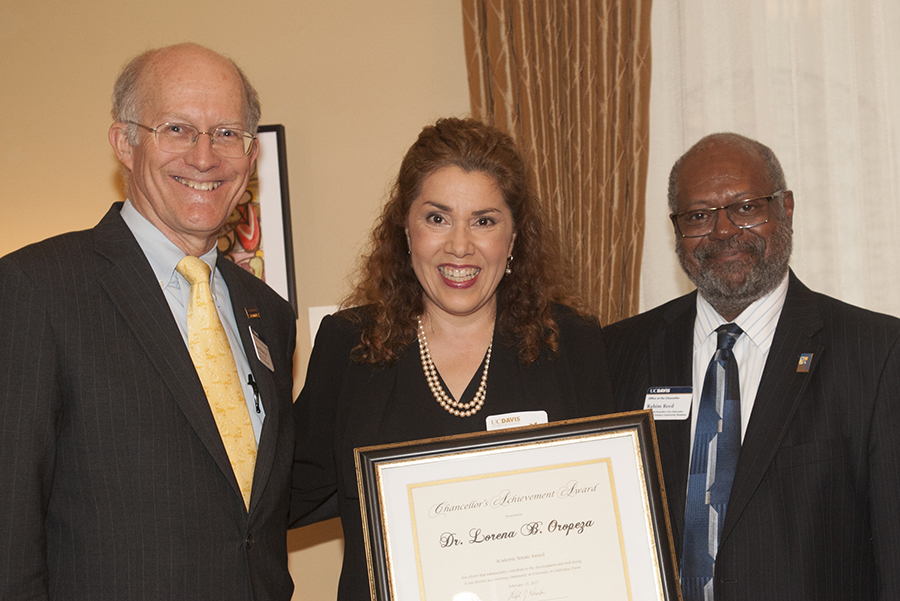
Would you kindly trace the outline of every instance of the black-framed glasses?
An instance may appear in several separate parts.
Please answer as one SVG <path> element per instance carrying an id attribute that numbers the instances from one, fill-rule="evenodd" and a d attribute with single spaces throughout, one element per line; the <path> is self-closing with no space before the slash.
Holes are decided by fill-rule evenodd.
<path id="1" fill-rule="evenodd" d="M 208 131 L 200 131 L 192 125 L 177 123 L 164 123 L 154 128 L 132 121 L 125 122 L 145 129 L 153 133 L 158 148 L 166 153 L 181 154 L 186 153 L 194 147 L 200 135 L 205 134 L 209 136 L 213 150 L 222 157 L 229 158 L 240 158 L 249 154 L 256 136 L 242 129 L 220 126 Z"/>
<path id="2" fill-rule="evenodd" d="M 717 212 L 723 210 L 735 227 L 745 229 L 754 227 L 767 223 L 770 217 L 769 204 L 774 198 L 783 196 L 785 190 L 778 190 L 770 195 L 743 200 L 727 205 L 713 208 L 695 209 L 671 214 L 670 218 L 673 222 L 678 233 L 685 238 L 693 238 L 706 236 L 714 231 L 717 221 Z"/>

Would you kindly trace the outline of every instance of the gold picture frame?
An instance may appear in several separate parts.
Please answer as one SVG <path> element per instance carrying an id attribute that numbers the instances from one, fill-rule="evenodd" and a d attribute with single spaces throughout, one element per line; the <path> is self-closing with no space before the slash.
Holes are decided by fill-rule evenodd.
<path id="1" fill-rule="evenodd" d="M 526 427 L 355 449 L 355 457 L 368 562 L 372 601 L 501 601 L 549 598 L 676 601 L 681 597 L 651 412 L 640 411 Z"/>

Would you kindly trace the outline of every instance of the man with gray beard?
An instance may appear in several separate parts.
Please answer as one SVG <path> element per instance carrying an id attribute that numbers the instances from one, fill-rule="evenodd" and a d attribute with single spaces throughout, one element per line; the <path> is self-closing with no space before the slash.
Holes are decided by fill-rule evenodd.
<path id="1" fill-rule="evenodd" d="M 616 401 L 620 410 L 654 409 L 662 468 L 684 598 L 721 601 L 772 599 L 899 599 L 900 588 L 900 320 L 858 308 L 807 289 L 788 267 L 795 202 L 777 158 L 768 147 L 738 134 L 726 133 L 703 137 L 674 164 L 669 179 L 669 201 L 679 261 L 698 291 L 603 329 Z"/>

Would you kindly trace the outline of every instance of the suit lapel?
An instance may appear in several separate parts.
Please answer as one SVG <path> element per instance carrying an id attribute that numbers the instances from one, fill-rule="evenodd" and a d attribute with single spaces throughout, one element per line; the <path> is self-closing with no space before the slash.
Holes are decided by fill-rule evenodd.
<path id="1" fill-rule="evenodd" d="M 251 511 L 258 496 L 263 492 L 271 472 L 276 454 L 280 421 L 284 418 L 282 414 L 282 404 L 278 401 L 278 389 L 272 371 L 258 359 L 250 328 L 254 330 L 264 342 L 272 342 L 275 338 L 268 333 L 273 315 L 267 314 L 264 307 L 251 322 L 246 309 L 252 308 L 257 309 L 259 299 L 252 295 L 234 271 L 242 269 L 227 259 L 220 256 L 217 262 L 217 267 L 224 278 L 229 291 L 237 327 L 245 353 L 258 388 L 260 397 L 265 404 L 265 418 L 259 441 L 251 498 Z"/>
<path id="2" fill-rule="evenodd" d="M 216 463 L 229 480 L 236 494 L 240 496 L 240 491 L 204 392 L 186 346 L 167 302 L 148 261 L 127 226 L 118 214 L 122 203 L 116 203 L 94 229 L 96 252 L 112 262 L 106 273 L 98 274 L 98 280 L 107 293 L 119 313 L 143 348 L 148 358 L 169 390 L 174 400 Z"/>
<path id="3" fill-rule="evenodd" d="M 762 376 L 741 450 L 722 534 L 723 543 L 727 538 L 771 464 L 818 363 L 826 349 L 815 337 L 823 324 L 813 293 L 801 283 L 791 271 L 788 292 Z M 812 354 L 808 372 L 797 371 L 801 354 Z"/>
<path id="4" fill-rule="evenodd" d="M 696 292 L 681 298 L 668 309 L 664 316 L 666 327 L 654 335 L 650 342 L 650 386 L 690 386 L 692 379 L 692 358 L 693 330 L 696 311 Z M 673 537 L 680 557 L 680 543 L 683 529 L 690 443 L 690 419 L 659 421 L 655 422 L 665 483 L 665 490 L 673 532 Z"/>
<path id="5" fill-rule="evenodd" d="M 386 369 L 378 367 L 364 366 L 353 371 L 351 388 L 354 392 L 353 411 L 348 415 L 342 416 L 347 425 L 345 436 L 356 446 L 367 446 L 380 443 L 383 437 L 383 424 L 388 405 L 397 377 L 397 369 Z"/>

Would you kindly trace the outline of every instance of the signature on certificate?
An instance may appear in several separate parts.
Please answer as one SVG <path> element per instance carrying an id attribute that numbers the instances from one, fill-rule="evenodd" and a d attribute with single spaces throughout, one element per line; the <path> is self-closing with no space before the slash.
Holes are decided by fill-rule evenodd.
<path id="1" fill-rule="evenodd" d="M 529 588 L 518 588 L 510 592 L 509 601 L 522 601 L 530 599 L 538 599 L 546 594 L 543 588 L 538 586 L 536 586 Z"/>

